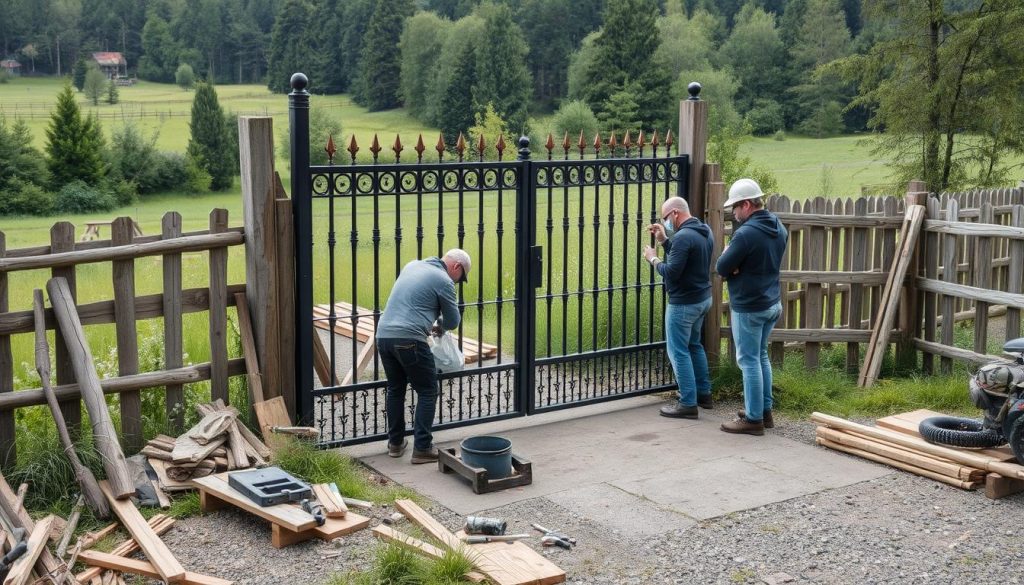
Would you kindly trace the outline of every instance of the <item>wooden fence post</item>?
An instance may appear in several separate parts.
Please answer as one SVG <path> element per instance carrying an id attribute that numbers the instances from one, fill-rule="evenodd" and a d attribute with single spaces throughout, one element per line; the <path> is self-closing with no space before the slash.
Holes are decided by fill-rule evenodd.
<path id="1" fill-rule="evenodd" d="M 279 242 L 278 193 L 274 164 L 273 123 L 271 117 L 239 117 L 240 161 L 245 239 L 246 275 L 246 295 L 249 306 L 253 308 L 251 319 L 260 368 L 264 382 L 265 399 L 278 396 L 294 386 L 289 375 L 286 380 L 281 365 L 283 356 L 281 346 L 282 326 L 289 326 L 292 320 L 282 321 L 280 310 Z M 290 214 L 281 221 L 291 223 Z"/>
<path id="2" fill-rule="evenodd" d="M 719 365 L 721 354 L 721 325 L 723 313 L 723 299 L 722 280 L 715 270 L 715 265 L 724 247 L 725 215 L 723 204 L 725 200 L 724 183 L 720 182 L 720 170 L 717 164 L 711 163 L 706 165 L 705 176 L 716 180 L 706 185 L 707 203 L 707 223 L 711 229 L 714 241 L 710 265 L 711 279 L 711 306 L 704 323 L 704 344 L 709 364 L 713 367 Z"/>
<path id="3" fill-rule="evenodd" d="M 689 87 L 690 99 L 680 101 L 679 134 L 678 153 L 690 156 L 690 169 L 688 190 L 690 211 L 694 217 L 705 218 L 707 194 L 704 190 L 706 183 L 711 182 L 704 174 L 705 168 L 708 127 L 708 103 L 699 98 L 701 87 L 696 83 L 691 83 Z"/>
<path id="4" fill-rule="evenodd" d="M 14 417 L 14 410 L 0 412 L 0 466 L 4 472 L 12 470 L 16 462 L 16 447 Z M 13 359 L 9 335 L 0 335 L 0 395 L 13 392 L 14 388 L 13 377 Z M 0 270 L 0 314 L 6 313 L 9 309 L 8 298 L 9 298 L 8 277 L 5 271 Z M 0 258 L 5 257 L 6 245 L 5 234 L 0 230 Z"/>
<path id="5" fill-rule="evenodd" d="M 898 366 L 902 369 L 909 370 L 916 369 L 917 363 L 917 351 L 914 342 L 914 338 L 920 337 L 922 318 L 921 310 L 924 304 L 920 302 L 915 279 L 919 276 L 919 268 L 924 261 L 923 256 L 928 238 L 919 238 L 911 259 L 911 263 L 908 269 L 909 278 L 905 282 L 902 293 L 899 329 L 902 334 L 896 346 L 896 358 Z M 918 180 L 909 181 L 905 199 L 905 209 L 909 209 L 913 205 L 926 206 L 928 195 L 926 183 Z M 925 219 L 928 219 L 926 211 Z"/>
<path id="6" fill-rule="evenodd" d="M 182 295 L 182 256 L 179 252 L 162 256 L 163 290 L 164 345 L 165 369 L 175 369 L 181 367 L 183 360 L 183 332 L 181 299 Z M 166 386 L 165 406 L 169 423 L 174 432 L 180 434 L 184 429 L 185 399 L 182 384 L 170 384 Z M 165 214 L 162 219 L 162 238 L 166 240 L 180 237 L 182 232 L 182 220 L 180 214 L 172 211 Z"/>
<path id="7" fill-rule="evenodd" d="M 115 321 L 118 353 L 118 376 L 137 374 L 139 366 L 137 328 L 135 317 L 135 282 L 134 259 L 113 261 L 113 278 Z M 143 435 L 141 409 L 141 393 L 137 390 L 120 394 L 121 424 L 125 452 L 131 455 L 143 447 Z M 126 246 L 132 244 L 134 237 L 132 217 L 119 217 L 111 225 L 111 246 Z"/>
<path id="8" fill-rule="evenodd" d="M 64 336 L 59 326 L 55 326 L 55 349 L 56 365 L 55 372 L 57 385 L 73 383 L 75 379 L 74 372 L 65 342 Z M 58 222 L 50 228 L 51 253 L 57 253 L 73 251 L 75 246 L 75 232 L 74 225 L 68 222 Z M 81 401 L 76 399 L 60 403 L 60 409 L 69 433 L 73 440 L 77 439 L 81 433 Z M 77 300 L 76 287 L 76 266 L 68 266 L 51 269 L 51 277 L 64 277 L 67 281 L 73 298 Z"/>
<path id="9" fill-rule="evenodd" d="M 277 394 L 283 397 L 289 412 L 296 412 L 296 394 L 298 390 L 290 373 L 295 371 L 296 345 L 294 321 L 295 309 L 295 261 L 292 210 L 292 201 L 289 199 L 279 175 L 275 173 L 276 196 L 277 270 L 277 291 L 278 305 L 277 309 L 278 321 L 282 325 L 277 329 L 278 340 L 279 380 Z"/>
<path id="10" fill-rule="evenodd" d="M 211 400 L 220 399 L 229 404 L 227 336 L 227 308 L 228 304 L 227 275 L 228 247 L 209 249 L 209 330 L 211 377 Z M 209 230 L 211 235 L 228 231 L 228 212 L 224 209 L 213 209 L 209 217 Z"/>
<path id="11" fill-rule="evenodd" d="M 1024 240 L 1016 239 L 1009 242 L 1009 253 L 1008 292 L 1018 294 L 1024 291 Z M 1020 309 L 1008 307 L 1005 318 L 1006 326 L 1006 341 L 1011 340 L 1021 336 L 1021 313 Z M 1012 208 L 1010 226 L 1024 228 L 1024 205 L 1017 204 Z"/>

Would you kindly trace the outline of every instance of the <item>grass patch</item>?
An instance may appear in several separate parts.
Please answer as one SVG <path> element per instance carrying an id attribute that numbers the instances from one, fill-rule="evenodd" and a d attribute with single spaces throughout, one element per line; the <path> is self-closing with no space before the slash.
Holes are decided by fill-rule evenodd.
<path id="1" fill-rule="evenodd" d="M 327 580 L 326 585 L 450 585 L 464 582 L 463 575 L 473 569 L 473 563 L 463 552 L 448 550 L 442 559 L 428 559 L 398 544 L 388 543 L 381 546 L 376 550 L 373 567 L 368 571 L 334 575 Z"/>
<path id="2" fill-rule="evenodd" d="M 169 516 L 178 519 L 199 515 L 201 514 L 200 497 L 198 492 L 187 492 L 173 499 L 170 507 L 165 513 Z"/>
<path id="3" fill-rule="evenodd" d="M 273 463 L 290 473 L 312 483 L 335 483 L 341 493 L 348 497 L 373 501 L 390 503 L 397 499 L 410 499 L 421 501 L 420 496 L 411 489 L 390 482 L 382 483 L 382 479 L 371 480 L 370 473 L 360 463 L 336 450 L 318 450 L 312 442 L 284 437 L 280 437 L 281 442 L 273 457 Z"/>

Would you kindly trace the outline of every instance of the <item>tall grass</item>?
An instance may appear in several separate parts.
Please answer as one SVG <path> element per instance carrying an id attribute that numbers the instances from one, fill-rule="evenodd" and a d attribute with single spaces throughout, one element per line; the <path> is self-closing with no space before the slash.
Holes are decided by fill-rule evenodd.
<path id="1" fill-rule="evenodd" d="M 381 545 L 376 551 L 372 568 L 365 572 L 354 572 L 330 577 L 325 585 L 453 585 L 465 582 L 463 576 L 475 566 L 463 550 L 448 550 L 442 559 L 427 559 L 399 544 L 389 543 Z"/>

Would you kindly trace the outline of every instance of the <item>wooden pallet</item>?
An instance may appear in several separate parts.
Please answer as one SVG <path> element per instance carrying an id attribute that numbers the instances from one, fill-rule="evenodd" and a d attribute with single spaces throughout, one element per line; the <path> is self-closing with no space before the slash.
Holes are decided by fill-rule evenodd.
<path id="1" fill-rule="evenodd" d="M 357 309 L 358 322 L 354 328 L 352 324 L 352 304 L 338 301 L 335 305 L 336 320 L 333 330 L 335 334 L 350 338 L 354 337 L 361 342 L 373 341 L 375 333 L 375 327 L 372 311 L 361 307 Z M 466 337 L 461 337 L 461 345 L 466 364 L 474 363 L 478 361 L 492 359 L 497 356 L 498 351 L 496 346 Z M 313 310 L 315 327 L 325 330 L 331 330 L 330 323 L 326 320 L 329 316 L 330 304 L 315 305 Z M 460 341 L 459 335 L 453 332 L 456 342 Z"/>
<path id="2" fill-rule="evenodd" d="M 293 503 L 264 507 L 260 507 L 228 484 L 228 474 L 222 473 L 201 478 L 191 481 L 200 492 L 201 509 L 204 513 L 232 505 L 264 519 L 271 523 L 272 533 L 272 545 L 277 549 L 315 538 L 319 538 L 326 541 L 361 530 L 369 526 L 371 519 L 349 511 L 344 518 L 328 518 L 323 526 L 317 526 L 312 516 Z"/>
<path id="3" fill-rule="evenodd" d="M 525 485 L 532 483 L 532 463 L 513 454 L 512 463 L 514 474 L 504 478 L 496 479 L 488 479 L 486 469 L 473 467 L 466 464 L 458 457 L 454 448 L 439 449 L 438 467 L 440 471 L 446 474 L 454 472 L 470 481 L 474 493 L 479 494 L 492 492 Z"/>

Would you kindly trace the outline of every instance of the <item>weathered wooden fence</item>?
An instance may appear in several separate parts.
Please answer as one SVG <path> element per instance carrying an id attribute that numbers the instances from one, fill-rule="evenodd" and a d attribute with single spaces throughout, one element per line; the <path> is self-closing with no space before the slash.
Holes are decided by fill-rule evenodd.
<path id="1" fill-rule="evenodd" d="M 49 277 L 65 277 L 75 295 L 77 266 L 109 262 L 112 266 L 112 299 L 77 304 L 83 325 L 115 324 L 118 376 L 100 382 L 104 392 L 118 394 L 124 448 L 131 454 L 142 446 L 141 389 L 165 388 L 168 420 L 179 430 L 183 423 L 184 384 L 210 380 L 212 399 L 228 399 L 228 377 L 246 372 L 242 358 L 228 359 L 227 332 L 228 307 L 235 304 L 234 293 L 245 291 L 245 284 L 227 284 L 228 247 L 243 245 L 245 237 L 242 228 L 229 228 L 227 210 L 216 209 L 211 212 L 209 230 L 183 233 L 180 213 L 172 212 L 163 215 L 161 235 L 134 236 L 131 218 L 123 217 L 113 221 L 111 240 L 76 242 L 74 224 L 59 221 L 50 229 L 51 245 L 7 250 L 5 235 L 0 231 L 0 458 L 5 469 L 16 461 L 14 410 L 18 408 L 46 404 L 42 389 L 14 390 L 14 369 L 10 336 L 33 333 L 32 288 L 44 288 Z M 57 395 L 70 430 L 81 426 L 81 398 L 63 336 L 50 309 L 46 309 L 46 327 L 55 331 Z M 182 314 L 208 311 L 210 362 L 183 366 Z M 137 321 L 163 318 L 164 370 L 153 372 L 140 372 Z M 163 293 L 137 296 L 135 265 L 138 259 L 155 256 L 162 257 Z M 182 254 L 206 253 L 210 280 L 207 287 L 185 289 L 182 285 Z M 18 291 L 28 291 L 28 297 L 16 299 L 22 310 L 10 310 L 10 274 L 23 271 L 28 283 L 19 283 Z"/>
<path id="2" fill-rule="evenodd" d="M 858 371 L 864 349 L 880 311 L 880 301 L 897 249 L 907 201 L 927 204 L 928 213 L 909 274 L 902 286 L 899 314 L 889 340 L 897 344 L 897 358 L 907 367 L 917 366 L 917 352 L 921 352 L 924 371 L 932 373 L 935 354 L 941 357 L 942 372 L 949 372 L 954 358 L 980 364 L 996 358 L 989 347 L 989 316 L 1005 316 L 1005 339 L 1020 337 L 1020 309 L 1024 308 L 1024 297 L 1021 293 L 1024 237 L 1021 221 L 1024 188 L 982 190 L 965 193 L 928 194 L 920 182 L 912 182 L 905 197 L 815 198 L 800 202 L 777 196 L 767 198 L 766 207 L 780 218 L 791 234 L 782 268 L 783 314 L 771 337 L 771 358 L 780 363 L 787 346 L 801 346 L 806 367 L 818 368 L 822 344 L 846 343 L 846 367 L 851 373 Z M 709 353 L 716 353 L 719 338 L 729 340 L 729 355 L 733 355 L 727 303 L 720 278 L 714 276 L 714 304 L 705 331 Z M 724 210 L 725 184 L 709 181 L 706 219 L 716 234 L 716 242 L 724 242 L 731 233 Z M 967 320 L 974 321 L 974 351 L 954 346 L 954 324 Z M 704 174 L 714 179 L 719 176 L 714 164 Z"/>

